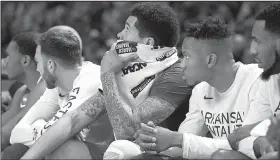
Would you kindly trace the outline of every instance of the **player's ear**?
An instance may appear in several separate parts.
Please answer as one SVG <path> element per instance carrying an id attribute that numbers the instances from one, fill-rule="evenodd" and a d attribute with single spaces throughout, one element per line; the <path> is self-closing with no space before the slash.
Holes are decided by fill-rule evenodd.
<path id="1" fill-rule="evenodd" d="M 215 53 L 212 53 L 208 55 L 206 59 L 207 62 L 206 62 L 208 66 L 208 68 L 209 68 L 213 67 L 216 63 L 217 61 L 217 57 Z"/>
<path id="2" fill-rule="evenodd" d="M 54 74 L 55 70 L 57 66 L 56 62 L 54 60 L 50 59 L 47 61 L 47 68 L 49 72 L 49 73 Z"/>

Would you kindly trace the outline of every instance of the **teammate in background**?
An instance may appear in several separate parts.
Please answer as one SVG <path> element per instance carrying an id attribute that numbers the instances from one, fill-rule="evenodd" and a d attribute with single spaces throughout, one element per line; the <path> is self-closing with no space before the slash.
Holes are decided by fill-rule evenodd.
<path id="1" fill-rule="evenodd" d="M 1 141 L 2 151 L 8 146 L 10 145 L 9 141 L 11 132 L 15 126 L 28 111 L 31 107 L 40 97 L 43 93 L 45 89 L 45 85 L 43 81 L 39 78 L 40 74 L 36 69 L 37 65 L 34 58 L 36 51 L 36 45 L 35 41 L 38 37 L 40 33 L 32 32 L 24 32 L 14 36 L 8 46 L 6 51 L 8 56 L 4 62 L 4 66 L 8 76 L 10 80 L 15 80 L 24 83 L 25 85 L 21 87 L 16 91 L 12 101 L 11 108 L 6 112 L 2 116 L 2 128 L 1 133 L 2 136 Z M 28 96 L 23 96 L 28 93 L 29 92 Z M 21 103 L 25 100 L 25 104 Z"/>
<path id="2" fill-rule="evenodd" d="M 182 47 L 182 51 L 184 58 L 182 66 L 184 70 L 184 77 L 188 85 L 193 85 L 199 83 L 193 90 L 190 102 L 190 110 L 181 126 L 180 124 L 179 132 L 173 132 L 164 128 L 156 126 L 150 121 L 148 125 L 142 124 L 141 133 L 139 136 L 138 144 L 147 151 L 156 151 L 161 152 L 173 147 L 179 147 L 168 150 L 171 152 L 179 151 L 177 156 L 181 156 L 188 159 L 211 158 L 212 154 L 220 149 L 224 149 L 231 150 L 231 147 L 226 137 L 231 134 L 233 130 L 241 126 L 248 121 L 260 121 L 270 116 L 269 112 L 265 106 L 263 115 L 256 116 L 254 105 L 261 80 L 260 77 L 261 71 L 256 64 L 246 65 L 239 62 L 235 63 L 232 53 L 233 45 L 230 34 L 225 24 L 217 19 L 212 18 L 209 18 L 197 24 L 191 25 L 187 31 L 187 35 L 184 40 Z M 209 130 L 214 138 L 204 137 Z"/>
<path id="3" fill-rule="evenodd" d="M 254 105 L 267 107 L 270 111 L 272 117 L 280 116 L 280 53 L 280 3 L 275 3 L 266 7 L 257 14 L 255 22 L 253 26 L 252 35 L 251 51 L 255 57 L 259 67 L 263 69 L 262 80 L 257 98 L 258 102 Z M 249 146 L 248 150 L 243 151 L 243 153 L 254 159 L 257 158 L 264 158 L 277 159 L 277 152 L 279 152 L 278 145 L 279 140 L 276 135 L 280 133 L 276 131 L 277 121 L 275 120 L 271 121 L 268 119 L 263 122 L 249 125 L 254 122 L 248 122 L 248 124 L 239 128 L 232 133 L 228 139 L 234 149 L 238 149 L 238 142 L 239 144 L 239 150 L 243 146 Z M 222 151 L 216 154 L 216 158 L 229 158 L 227 157 L 243 158 L 241 153 L 232 151 L 228 152 L 226 151 Z M 255 110 L 256 113 L 256 117 L 264 115 L 263 110 Z M 275 123 L 270 127 L 272 131 L 268 132 L 268 137 L 266 134 L 268 127 L 273 122 Z"/>

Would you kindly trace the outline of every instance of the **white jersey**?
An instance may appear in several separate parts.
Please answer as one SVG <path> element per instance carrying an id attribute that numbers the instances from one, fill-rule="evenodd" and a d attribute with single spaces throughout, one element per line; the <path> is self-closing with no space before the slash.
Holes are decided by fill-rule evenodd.
<path id="1" fill-rule="evenodd" d="M 220 149 L 231 149 L 226 137 L 235 129 L 243 125 L 243 123 L 247 121 L 247 116 L 251 117 L 248 113 L 255 108 L 250 107 L 255 101 L 256 94 L 259 88 L 261 70 L 255 64 L 245 65 L 238 63 L 239 67 L 234 81 L 230 88 L 225 92 L 221 93 L 207 83 L 203 82 L 197 85 L 193 90 L 191 98 L 190 97 L 189 113 L 186 114 L 186 118 L 180 126 L 179 131 L 180 132 L 184 133 L 183 150 L 183 158 L 192 159 L 205 158 L 209 159 L 214 152 Z M 208 138 L 204 137 L 209 130 L 214 138 Z M 259 120 L 265 119 L 267 116 L 258 117 Z"/>
<path id="2" fill-rule="evenodd" d="M 280 114 L 280 74 L 275 75 L 271 76 L 268 82 L 263 82 L 262 86 L 261 87 L 261 96 L 264 102 L 262 102 L 264 106 L 265 105 L 266 105 L 268 102 L 270 107 L 274 117 L 275 117 Z"/>
<path id="3" fill-rule="evenodd" d="M 83 62 L 83 64 L 79 74 L 74 81 L 72 90 L 68 93 L 63 91 L 57 87 L 53 89 L 46 89 L 44 93 L 40 98 L 31 108 L 21 120 L 14 128 L 11 133 L 10 143 L 20 143 L 24 144 L 28 146 L 32 146 L 37 139 L 53 124 L 61 117 L 67 112 L 74 110 L 87 100 L 87 99 L 98 92 L 98 88 L 101 84 L 100 75 L 100 66 L 94 64 L 90 62 Z"/>
<path id="4" fill-rule="evenodd" d="M 280 74 L 279 74 L 269 77 L 271 78 L 267 81 L 262 81 L 260 86 L 260 90 L 257 96 L 258 102 L 256 105 L 262 106 L 266 106 L 268 108 L 270 112 L 270 116 L 275 116 L 273 117 L 280 115 Z M 239 143 L 239 148 L 241 148 L 241 152 L 242 152 L 250 157 L 255 159 L 256 158 L 253 150 L 253 144 L 255 139 L 259 136 L 265 136 L 267 131 L 270 124 L 270 120 L 266 119 L 255 127 L 255 128 L 251 130 L 251 137 L 246 138 Z M 256 117 L 261 116 L 264 114 L 263 110 L 256 110 L 255 112 L 257 113 Z M 251 123 L 253 122 L 248 122 Z"/>

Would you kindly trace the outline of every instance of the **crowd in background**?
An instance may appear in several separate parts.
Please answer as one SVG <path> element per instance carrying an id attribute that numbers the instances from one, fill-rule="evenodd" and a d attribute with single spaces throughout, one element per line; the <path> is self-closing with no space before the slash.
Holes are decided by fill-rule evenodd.
<path id="1" fill-rule="evenodd" d="M 26 31 L 33 31 L 42 32 L 53 26 L 62 24 L 70 26 L 76 29 L 82 37 L 83 45 L 83 55 L 85 59 L 97 64 L 99 64 L 104 54 L 116 40 L 116 34 L 122 30 L 127 15 L 130 10 L 126 9 L 130 7 L 137 2 L 104 2 L 100 1 L 98 2 L 1 2 L 2 17 L 1 18 L 1 58 L 5 57 L 4 51 L 13 35 Z M 205 19 L 208 16 L 219 16 L 219 18 L 227 22 L 227 23 L 235 34 L 235 51 L 234 53 L 236 61 L 241 61 L 244 63 L 252 63 L 253 59 L 249 52 L 251 30 L 255 14 L 263 7 L 272 2 L 193 2 L 189 1 L 187 2 L 166 2 L 174 9 L 178 16 L 181 26 L 182 35 L 189 22 Z"/>

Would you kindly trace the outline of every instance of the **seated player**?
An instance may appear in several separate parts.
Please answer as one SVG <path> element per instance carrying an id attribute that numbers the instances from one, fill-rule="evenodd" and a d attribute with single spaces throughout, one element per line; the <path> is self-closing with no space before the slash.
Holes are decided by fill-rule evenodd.
<path id="1" fill-rule="evenodd" d="M 7 56 L 4 62 L 4 66 L 8 76 L 10 80 L 14 80 L 18 81 L 15 85 L 10 87 L 16 87 L 16 85 L 26 84 L 19 88 L 16 92 L 12 90 L 15 90 L 15 88 L 11 88 L 11 93 L 15 92 L 14 94 L 10 109 L 2 115 L 2 128 L 1 132 L 2 134 L 1 143 L 2 147 L 2 151 L 8 146 L 10 145 L 9 141 L 11 132 L 15 126 L 28 111 L 33 104 L 38 100 L 43 93 L 45 89 L 45 85 L 40 77 L 40 73 L 36 69 L 37 65 L 34 58 L 36 51 L 36 45 L 35 41 L 38 37 L 40 33 L 32 32 L 25 32 L 17 34 L 13 37 L 6 50 Z"/>
<path id="2" fill-rule="evenodd" d="M 280 69 L 280 24 L 278 20 L 280 17 L 280 3 L 275 3 L 277 4 L 272 4 L 266 7 L 257 14 L 255 22 L 253 26 L 252 35 L 251 51 L 255 57 L 257 63 L 259 67 L 263 69 L 262 77 L 262 81 L 260 85 L 260 90 L 257 96 L 257 101 L 256 105 L 262 106 L 266 106 L 271 112 L 271 117 L 276 117 L 280 112 Z M 272 153 L 278 151 L 277 139 L 274 140 L 274 145 L 270 143 L 268 138 L 266 136 L 266 132 L 271 121 L 267 119 L 261 123 L 257 123 L 249 125 L 252 122 L 248 122 L 248 125 L 241 127 L 236 130 L 230 135 L 228 139 L 231 144 L 234 148 L 238 149 L 238 144 L 244 146 L 250 146 L 249 150 L 243 150 L 243 153 L 254 159 L 262 157 L 268 158 L 272 154 L 276 155 L 271 159 L 276 159 L 278 153 Z M 217 152 L 216 157 L 224 158 L 229 157 L 234 157 L 233 153 L 237 159 L 238 157 L 238 152 L 225 152 L 218 154 Z M 263 115 L 263 110 L 255 110 L 256 113 L 256 117 Z"/>

